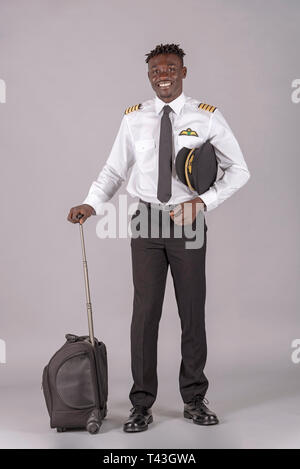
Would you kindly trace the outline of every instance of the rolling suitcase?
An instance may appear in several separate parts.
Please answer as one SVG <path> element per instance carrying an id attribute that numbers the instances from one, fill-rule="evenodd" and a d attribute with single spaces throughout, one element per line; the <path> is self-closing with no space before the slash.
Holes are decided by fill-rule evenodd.
<path id="1" fill-rule="evenodd" d="M 56 428 L 59 433 L 71 429 L 80 429 L 85 428 L 89 433 L 94 434 L 98 432 L 107 413 L 108 379 L 107 353 L 105 344 L 94 337 L 94 332 L 88 273 L 83 230 L 83 226 L 79 224 L 80 229 L 87 307 L 89 336 L 79 336 L 72 334 L 66 334 L 66 341 L 63 345 L 52 357 L 49 362 L 44 368 L 42 378 L 42 387 L 50 420 L 50 428 Z"/>

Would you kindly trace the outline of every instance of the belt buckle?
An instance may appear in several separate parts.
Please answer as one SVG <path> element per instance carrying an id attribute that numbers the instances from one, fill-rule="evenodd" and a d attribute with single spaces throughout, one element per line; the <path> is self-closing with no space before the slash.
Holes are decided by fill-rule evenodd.
<path id="1" fill-rule="evenodd" d="M 161 203 L 159 204 L 160 208 L 164 211 L 168 211 L 169 212 L 173 210 L 175 206 L 176 205 L 172 204 Z"/>

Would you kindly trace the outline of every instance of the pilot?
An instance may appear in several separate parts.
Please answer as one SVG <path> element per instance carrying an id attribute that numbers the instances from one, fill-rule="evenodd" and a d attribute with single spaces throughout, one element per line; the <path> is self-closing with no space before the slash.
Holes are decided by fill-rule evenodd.
<path id="1" fill-rule="evenodd" d="M 148 211 L 155 210 L 168 215 L 171 226 L 193 223 L 200 214 L 205 218 L 206 213 L 216 208 L 232 195 L 248 181 L 250 174 L 239 145 L 228 124 L 217 106 L 187 96 L 183 91 L 183 81 L 187 75 L 187 69 L 184 63 L 184 51 L 176 44 L 160 44 L 147 54 L 148 78 L 155 94 L 154 98 L 126 108 L 119 130 L 107 160 L 96 179 L 92 184 L 83 203 L 70 209 L 68 219 L 71 223 L 78 223 L 77 215 L 82 213 L 81 224 L 90 216 L 100 214 L 102 204 L 110 200 L 130 174 L 126 188 L 130 196 L 139 198 L 139 204 L 144 206 Z M 125 432 L 132 433 L 146 430 L 153 421 L 152 407 L 156 399 L 158 386 L 157 371 L 157 340 L 169 265 L 172 275 L 181 327 L 181 360 L 179 372 L 179 389 L 183 402 L 183 416 L 196 424 L 205 426 L 214 425 L 219 422 L 217 415 L 209 409 L 206 397 L 208 380 L 204 372 L 207 356 L 205 321 L 206 280 L 205 266 L 208 225 L 204 222 L 204 242 L 199 249 L 187 249 L 184 237 L 143 237 L 131 238 L 132 267 L 134 290 L 133 309 L 131 325 L 131 366 L 133 381 L 129 396 L 132 406 L 129 417 L 122 426 Z M 217 166 L 223 174 L 216 180 Z"/>

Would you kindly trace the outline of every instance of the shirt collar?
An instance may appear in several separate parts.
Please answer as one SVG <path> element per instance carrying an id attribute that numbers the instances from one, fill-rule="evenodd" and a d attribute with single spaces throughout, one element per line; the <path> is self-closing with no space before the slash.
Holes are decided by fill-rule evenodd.
<path id="1" fill-rule="evenodd" d="M 162 109 L 165 105 L 169 105 L 172 109 L 177 115 L 179 114 L 182 108 L 185 103 L 186 98 L 183 92 L 178 96 L 178 97 L 169 103 L 166 103 L 156 96 L 155 99 L 155 109 L 157 114 L 159 114 Z"/>

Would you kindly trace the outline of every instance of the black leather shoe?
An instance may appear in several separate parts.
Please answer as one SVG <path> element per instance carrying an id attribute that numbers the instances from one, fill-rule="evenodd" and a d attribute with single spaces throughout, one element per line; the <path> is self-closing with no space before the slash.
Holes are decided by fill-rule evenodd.
<path id="1" fill-rule="evenodd" d="M 135 405 L 130 411 L 130 415 L 128 419 L 124 424 L 123 429 L 127 433 L 144 431 L 148 429 L 148 424 L 153 423 L 153 417 L 150 409 L 144 406 L 140 405 Z"/>
<path id="2" fill-rule="evenodd" d="M 209 410 L 205 404 L 209 404 L 209 401 L 197 394 L 190 402 L 184 404 L 184 417 L 188 419 L 192 419 L 195 424 L 207 426 L 212 425 L 218 424 L 219 421 L 215 413 Z"/>

